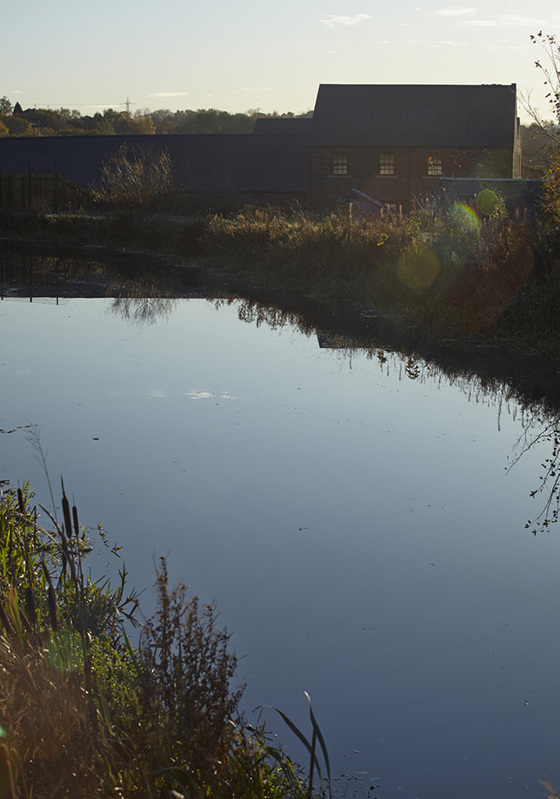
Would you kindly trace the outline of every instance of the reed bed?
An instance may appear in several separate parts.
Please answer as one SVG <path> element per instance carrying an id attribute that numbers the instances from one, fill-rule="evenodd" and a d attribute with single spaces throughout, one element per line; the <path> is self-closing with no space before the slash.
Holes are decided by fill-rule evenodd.
<path id="1" fill-rule="evenodd" d="M 560 236 L 557 223 L 544 216 L 532 227 L 508 219 L 502 209 L 484 220 L 467 206 L 432 206 L 420 209 L 406 218 L 379 216 L 360 217 L 350 208 L 319 215 L 301 210 L 247 206 L 227 214 L 201 210 L 195 215 L 152 213 L 132 207 L 105 214 L 37 217 L 0 215 L 0 233 L 42 238 L 59 243 L 72 241 L 80 246 L 90 239 L 111 249 L 157 252 L 199 264 L 210 286 L 226 286 L 237 291 L 258 289 L 273 298 L 286 294 L 309 298 L 329 310 L 358 318 L 362 312 L 384 315 L 429 339 L 470 336 L 490 342 L 496 336 L 524 350 L 542 346 L 557 356 L 560 351 L 559 283 Z"/>
<path id="2" fill-rule="evenodd" d="M 115 586 L 107 578 L 93 579 L 85 566 L 91 543 L 63 492 L 61 523 L 42 508 L 49 524 L 42 526 L 28 485 L 16 490 L 4 482 L 0 498 L 0 799 L 49 799 L 123 796 L 132 799 L 175 796 L 274 799 L 311 796 L 311 788 L 287 756 L 273 746 L 263 725 L 252 729 L 238 710 L 243 688 L 234 684 L 236 657 L 230 649 L 228 633 L 218 628 L 216 608 L 188 594 L 183 585 L 169 586 L 165 559 L 156 568 L 156 611 L 148 620 L 140 616 L 137 593 L 127 587 L 126 570 L 122 566 Z M 126 630 L 141 623 L 139 643 L 133 646 Z M 313 787 L 313 796 L 323 792 Z"/>
<path id="3" fill-rule="evenodd" d="M 351 305 L 399 315 L 403 320 L 423 326 L 426 332 L 472 333 L 493 328 L 523 289 L 534 271 L 537 247 L 535 232 L 500 215 L 482 222 L 471 209 L 459 206 L 450 209 L 426 208 L 405 219 L 382 217 L 357 218 L 347 211 L 321 217 L 305 213 L 288 214 L 272 210 L 249 209 L 227 218 L 215 215 L 209 221 L 206 236 L 207 253 L 225 270 L 241 272 L 255 284 L 270 285 L 279 284 L 290 290 L 304 293 L 324 303 Z"/>

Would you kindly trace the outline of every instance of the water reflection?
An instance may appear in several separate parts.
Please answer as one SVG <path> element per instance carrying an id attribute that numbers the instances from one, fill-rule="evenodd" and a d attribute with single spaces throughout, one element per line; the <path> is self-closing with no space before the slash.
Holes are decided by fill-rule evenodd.
<path id="1" fill-rule="evenodd" d="M 173 298 L 146 296 L 133 297 L 125 295 L 114 298 L 111 308 L 112 312 L 130 322 L 136 324 L 153 324 L 157 321 L 170 316 L 176 304 L 177 300 Z"/>
<path id="2" fill-rule="evenodd" d="M 469 402 L 481 402 L 495 406 L 497 410 L 497 426 L 499 431 L 504 410 L 515 420 L 520 417 L 523 431 L 513 447 L 506 471 L 510 472 L 529 451 L 548 445 L 551 449 L 548 457 L 544 458 L 538 486 L 528 492 L 533 498 L 546 497 L 543 506 L 533 519 L 526 522 L 525 527 L 535 535 L 540 530 L 545 530 L 558 521 L 560 513 L 560 415 L 547 408 L 546 398 L 540 406 L 533 403 L 527 406 L 520 405 L 519 396 L 513 388 L 495 378 L 464 373 L 460 371 L 450 372 L 415 355 L 404 356 L 383 349 L 373 343 L 318 329 L 302 314 L 285 310 L 258 300 L 230 297 L 214 300 L 215 308 L 236 304 L 238 318 L 242 321 L 260 326 L 265 324 L 274 329 L 288 325 L 294 327 L 307 336 L 316 335 L 319 348 L 336 350 L 351 366 L 352 358 L 358 353 L 365 353 L 369 359 L 376 360 L 388 376 L 391 368 L 397 369 L 400 380 L 404 377 L 423 383 L 431 382 L 439 384 L 443 381 L 460 389 L 466 396 Z"/>
<path id="3" fill-rule="evenodd" d="M 40 424 L 53 473 L 64 472 L 89 522 L 102 521 L 111 539 L 124 546 L 133 584 L 150 585 L 152 552 L 172 550 L 172 567 L 203 597 L 215 596 L 231 629 L 248 687 L 247 709 L 263 702 L 283 708 L 296 722 L 303 689 L 310 689 L 322 720 L 335 771 L 377 773 L 383 798 L 441 796 L 451 785 L 456 796 L 528 796 L 554 763 L 560 736 L 552 698 L 558 690 L 554 629 L 560 589 L 556 577 L 560 535 L 530 537 L 523 528 L 541 463 L 556 460 L 558 412 L 520 399 L 514 384 L 431 360 L 412 348 L 401 354 L 381 335 L 359 335 L 340 318 L 326 318 L 311 307 L 277 306 L 255 297 L 179 303 L 170 287 L 158 284 L 164 303 L 151 301 L 157 282 L 130 281 L 118 267 L 106 281 L 114 293 L 108 301 L 71 301 L 65 309 L 4 303 L 0 315 L 12 338 L 2 357 L 3 398 L 1 428 L 7 432 L 30 420 Z M 37 479 L 16 441 L 22 430 L 2 436 L 4 476 Z M 306 336 L 274 332 L 292 324 Z M 90 285 L 75 265 L 74 284 Z"/>
<path id="4" fill-rule="evenodd" d="M 0 252 L 0 298 L 18 297 L 32 300 L 39 297 L 77 298 L 100 297 L 116 298 L 115 311 L 134 321 L 151 323 L 159 317 L 168 315 L 172 306 L 171 301 L 180 297 L 197 296 L 196 288 L 199 276 L 197 269 L 175 267 L 163 258 L 149 258 L 125 251 L 114 253 L 111 258 L 107 254 L 81 253 L 75 257 L 56 255 L 43 255 L 12 247 L 1 247 Z M 150 301 L 144 308 L 144 300 Z"/>
<path id="5" fill-rule="evenodd" d="M 535 535 L 540 531 L 546 530 L 558 521 L 560 510 L 560 416 L 556 415 L 547 418 L 541 413 L 526 414 L 523 431 L 514 445 L 507 473 L 519 464 L 520 460 L 532 450 L 546 448 L 547 456 L 542 459 L 541 470 L 536 487 L 530 491 L 530 496 L 538 500 L 542 506 L 540 510 L 534 517 L 526 522 L 525 528 L 530 530 Z"/>
<path id="6" fill-rule="evenodd" d="M 559 398 L 553 393 L 540 394 L 537 402 L 534 395 L 541 389 L 532 385 L 530 373 L 525 382 L 520 382 L 520 374 L 510 374 L 510 380 L 502 380 L 493 372 L 499 367 L 489 359 L 478 372 L 467 368 L 468 353 L 443 352 L 436 348 L 431 359 L 408 347 L 390 347 L 384 338 L 372 338 L 370 324 L 378 321 L 374 312 L 363 312 L 360 325 L 336 312 L 326 311 L 310 301 L 283 297 L 284 304 L 269 301 L 261 296 L 243 296 L 234 293 L 216 296 L 216 288 L 202 285 L 200 272 L 195 268 L 174 265 L 162 258 L 152 259 L 122 251 L 109 259 L 106 254 L 94 254 L 90 257 L 61 255 L 41 255 L 22 248 L 0 248 L 0 300 L 13 297 L 61 302 L 80 297 L 104 297 L 112 299 L 110 310 L 117 316 L 135 325 L 146 326 L 170 319 L 180 297 L 205 297 L 218 309 L 234 307 L 239 320 L 259 328 L 264 325 L 273 330 L 290 327 L 309 337 L 316 337 L 318 348 L 333 350 L 351 369 L 353 359 L 359 355 L 376 362 L 386 376 L 397 373 L 400 380 L 407 378 L 420 384 L 451 385 L 462 391 L 470 402 L 482 402 L 496 407 L 498 430 L 504 411 L 514 419 L 520 416 L 523 431 L 514 446 L 506 468 L 509 473 L 530 452 L 548 447 L 548 454 L 543 459 L 537 485 L 527 490 L 536 501 L 544 499 L 541 509 L 524 525 L 535 534 L 558 521 L 560 510 L 560 415 L 557 410 Z M 191 392 L 194 398 L 203 399 L 203 392 Z"/>

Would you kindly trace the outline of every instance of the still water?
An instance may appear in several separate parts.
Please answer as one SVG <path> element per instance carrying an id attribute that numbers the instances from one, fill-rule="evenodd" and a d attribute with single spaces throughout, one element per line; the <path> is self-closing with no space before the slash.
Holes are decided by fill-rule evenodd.
<path id="1" fill-rule="evenodd" d="M 305 691 L 309 691 L 329 749 L 333 775 L 353 775 L 347 795 L 396 796 L 429 799 L 544 796 L 543 779 L 560 782 L 560 579 L 560 530 L 553 525 L 534 534 L 524 524 L 544 507 L 549 488 L 531 499 L 553 446 L 545 427 L 555 421 L 518 406 L 503 390 L 490 393 L 464 378 L 449 381 L 426 363 L 407 364 L 395 354 L 320 348 L 317 339 L 288 326 L 276 328 L 239 320 L 240 306 L 197 299 L 170 301 L 147 318 L 108 298 L 31 301 L 6 297 L 0 304 L 0 480 L 31 481 L 40 502 L 50 505 L 46 479 L 24 425 L 36 425 L 55 490 L 61 474 L 86 526 L 102 524 L 112 542 L 121 545 L 133 585 L 147 587 L 143 602 L 150 608 L 154 556 L 169 555 L 170 572 L 206 600 L 216 599 L 240 660 L 239 674 L 247 683 L 244 705 L 251 719 L 255 705 L 275 704 L 308 730 Z M 304 758 L 279 718 L 269 714 L 270 722 L 291 754 Z"/>

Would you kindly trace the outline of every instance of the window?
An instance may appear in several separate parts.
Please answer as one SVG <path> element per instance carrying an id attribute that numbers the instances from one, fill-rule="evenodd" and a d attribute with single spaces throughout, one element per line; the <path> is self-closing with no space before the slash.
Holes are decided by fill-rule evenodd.
<path id="1" fill-rule="evenodd" d="M 379 156 L 379 175 L 395 175 L 395 164 L 394 153 L 380 153 Z"/>
<path id="2" fill-rule="evenodd" d="M 346 153 L 337 152 L 333 154 L 332 159 L 332 175 L 348 175 L 348 159 Z"/>
<path id="3" fill-rule="evenodd" d="M 441 155 L 435 154 L 429 154 L 427 160 L 427 176 L 439 176 L 443 175 L 443 160 Z"/>

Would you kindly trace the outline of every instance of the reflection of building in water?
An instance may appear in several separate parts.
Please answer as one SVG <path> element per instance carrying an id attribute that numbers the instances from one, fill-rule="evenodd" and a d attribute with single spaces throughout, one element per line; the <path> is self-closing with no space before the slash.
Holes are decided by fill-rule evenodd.
<path id="1" fill-rule="evenodd" d="M 331 333 L 317 332 L 317 338 L 320 349 L 330 349 L 353 350 L 360 348 L 360 345 L 354 340 L 338 334 Z"/>

